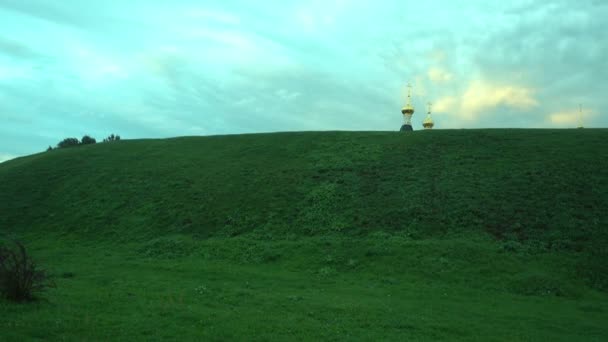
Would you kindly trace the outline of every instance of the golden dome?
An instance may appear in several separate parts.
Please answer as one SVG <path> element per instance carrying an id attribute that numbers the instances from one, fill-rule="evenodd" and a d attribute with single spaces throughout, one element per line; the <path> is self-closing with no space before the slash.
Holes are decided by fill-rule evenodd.
<path id="1" fill-rule="evenodd" d="M 410 105 L 409 103 L 401 109 L 401 112 L 404 114 L 412 114 L 414 113 L 414 109 L 412 105 L 411 107 L 411 103 Z"/>
<path id="2" fill-rule="evenodd" d="M 413 114 L 415 110 L 413 106 L 411 104 L 411 86 L 412 85 L 408 84 L 408 94 L 407 103 L 401 110 L 402 114 Z"/>
<path id="3" fill-rule="evenodd" d="M 428 111 L 426 118 L 423 121 L 423 127 L 426 129 L 432 129 L 434 125 L 434 122 L 431 116 L 431 103 L 428 103 L 429 108 Z"/>
<path id="4" fill-rule="evenodd" d="M 434 122 L 430 116 L 428 116 L 424 119 L 423 123 L 423 127 L 425 128 L 429 128 L 429 129 L 433 127 L 434 126 Z"/>

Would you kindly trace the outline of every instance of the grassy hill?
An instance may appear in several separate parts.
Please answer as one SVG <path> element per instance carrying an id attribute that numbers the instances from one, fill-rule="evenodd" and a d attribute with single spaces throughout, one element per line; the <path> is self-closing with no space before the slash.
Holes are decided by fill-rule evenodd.
<path id="1" fill-rule="evenodd" d="M 58 288 L 47 293 L 48 303 L 23 306 L 0 302 L 0 339 L 40 338 L 94 340 L 118 336 L 128 339 L 314 339 L 529 340 L 601 340 L 607 338 L 608 289 L 608 130 L 433 130 L 404 134 L 393 132 L 304 132 L 122 141 L 56 150 L 0 163 L 0 231 L 24 239 L 38 258 L 58 275 Z"/>
<path id="2" fill-rule="evenodd" d="M 348 234 L 363 234 L 376 231 L 405 231 L 420 235 L 438 234 L 454 231 L 488 232 L 500 238 L 535 239 L 551 244 L 557 243 L 576 248 L 607 222 L 608 194 L 607 168 L 608 164 L 608 130 L 462 130 L 418 132 L 414 134 L 352 132 L 287 133 L 126 141 L 53 151 L 4 163 L 0 168 L 1 225 L 19 232 L 70 232 L 96 237 L 137 239 L 175 233 L 185 233 L 200 237 L 249 233 L 312 235 L 340 232 Z"/>

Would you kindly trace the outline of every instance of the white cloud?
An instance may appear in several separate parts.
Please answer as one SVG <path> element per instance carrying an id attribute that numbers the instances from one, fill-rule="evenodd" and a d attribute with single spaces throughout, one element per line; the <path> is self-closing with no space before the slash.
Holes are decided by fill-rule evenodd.
<path id="1" fill-rule="evenodd" d="M 429 55 L 430 59 L 436 63 L 440 63 L 444 62 L 447 58 L 447 53 L 442 49 L 433 49 Z"/>
<path id="2" fill-rule="evenodd" d="M 234 104 L 236 106 L 249 106 L 256 102 L 256 98 L 252 96 L 248 96 L 235 101 Z"/>
<path id="3" fill-rule="evenodd" d="M 569 109 L 571 110 L 560 111 L 552 113 L 547 116 L 548 121 L 552 124 L 559 127 L 574 127 L 580 125 L 581 123 L 584 127 L 586 122 L 596 116 L 597 112 L 587 109 L 583 109 L 582 112 L 578 109 Z"/>
<path id="4" fill-rule="evenodd" d="M 224 24 L 237 25 L 241 23 L 241 19 L 236 15 L 223 11 L 213 10 L 202 8 L 186 8 L 182 14 L 186 17 L 205 22 L 221 23 Z"/>
<path id="5" fill-rule="evenodd" d="M 450 82 L 453 78 L 453 74 L 442 68 L 438 67 L 431 67 L 428 71 L 428 78 L 434 83 L 441 84 Z"/>
<path id="6" fill-rule="evenodd" d="M 282 100 L 287 101 L 293 100 L 297 98 L 301 95 L 299 92 L 291 92 L 285 89 L 280 89 L 275 92 L 275 95 L 282 99 Z"/>
<path id="7" fill-rule="evenodd" d="M 433 105 L 433 111 L 439 113 L 448 113 L 452 112 L 456 109 L 458 109 L 459 102 L 457 98 L 453 96 L 447 96 L 437 99 Z"/>
<path id="8" fill-rule="evenodd" d="M 32 78 L 32 71 L 27 67 L 13 64 L 5 65 L 0 64 L 0 82 L 5 81 L 12 81 L 16 79 L 28 79 Z"/>
<path id="9" fill-rule="evenodd" d="M 454 122 L 452 123 L 460 122 L 465 124 L 482 116 L 486 117 L 490 117 L 501 107 L 518 111 L 523 112 L 539 106 L 539 101 L 535 98 L 535 93 L 533 89 L 525 86 L 515 85 L 499 84 L 488 81 L 475 80 L 470 83 L 456 95 L 445 95 L 438 98 L 433 105 L 433 111 L 437 113 L 444 113 L 451 117 Z"/>
<path id="10" fill-rule="evenodd" d="M 482 81 L 472 81 L 462 96 L 459 115 L 460 117 L 468 119 L 475 119 L 480 113 L 489 111 L 499 106 L 503 106 L 514 109 L 525 110 L 538 106 L 539 102 L 534 96 L 534 90 L 528 87 L 515 85 L 500 85 Z"/>
<path id="11" fill-rule="evenodd" d="M 293 9 L 291 17 L 299 30 L 310 34 L 313 33 L 321 33 L 326 35 L 328 30 L 333 27 L 338 20 L 344 15 L 347 10 L 351 10 L 357 6 L 356 2 L 351 0 L 352 1 L 335 0 L 330 2 L 316 0 L 310 1 L 310 0 L 301 5 L 297 6 Z"/>
<path id="12" fill-rule="evenodd" d="M 232 66 L 261 67 L 269 67 L 273 68 L 293 64 L 292 58 L 289 49 L 277 42 L 267 37 L 243 30 L 214 28 L 198 26 L 182 26 L 174 28 L 175 34 L 185 41 L 174 52 L 183 56 L 187 56 L 190 60 L 203 66 L 218 65 L 225 69 Z"/>

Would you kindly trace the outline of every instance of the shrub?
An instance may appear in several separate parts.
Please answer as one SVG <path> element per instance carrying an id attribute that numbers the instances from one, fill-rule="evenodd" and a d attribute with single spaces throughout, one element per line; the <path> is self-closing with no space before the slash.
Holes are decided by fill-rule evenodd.
<path id="1" fill-rule="evenodd" d="M 119 135 L 117 135 L 111 134 L 111 135 L 104 139 L 103 142 L 119 141 L 121 139 Z"/>
<path id="2" fill-rule="evenodd" d="M 84 145 L 89 144 L 95 144 L 96 142 L 97 141 L 93 138 L 87 135 L 86 135 L 82 137 L 80 144 Z"/>
<path id="3" fill-rule="evenodd" d="M 44 270 L 40 270 L 27 253 L 25 247 L 20 243 L 14 240 L 15 249 L 0 245 L 0 295 L 9 300 L 19 302 L 33 299 L 36 292 L 42 291 L 49 287 L 55 287 L 49 276 Z"/>
<path id="4" fill-rule="evenodd" d="M 54 149 L 50 146 L 49 146 L 46 151 L 49 152 L 47 151 L 51 151 Z"/>
<path id="5" fill-rule="evenodd" d="M 57 146 L 59 148 L 63 148 L 77 146 L 80 144 L 79 140 L 76 138 L 66 138 L 60 142 L 59 143 Z"/>

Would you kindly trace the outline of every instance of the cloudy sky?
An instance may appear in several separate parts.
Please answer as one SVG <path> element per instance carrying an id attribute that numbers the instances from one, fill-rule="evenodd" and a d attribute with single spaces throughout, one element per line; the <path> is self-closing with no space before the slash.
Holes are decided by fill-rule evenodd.
<path id="1" fill-rule="evenodd" d="M 323 130 L 398 130 L 408 82 L 413 85 L 414 129 L 420 129 L 427 102 L 432 102 L 436 128 L 527 127 L 576 127 L 579 103 L 583 104 L 583 124 L 589 127 L 608 127 L 608 95 L 608 0 L 524 0 L 508 1 L 466 0 L 333 0 L 290 1 L 286 0 L 0 0 L 0 161 L 40 151 L 66 137 L 92 135 L 99 140 L 113 132 L 125 138 L 145 138 L 282 131 Z"/>

